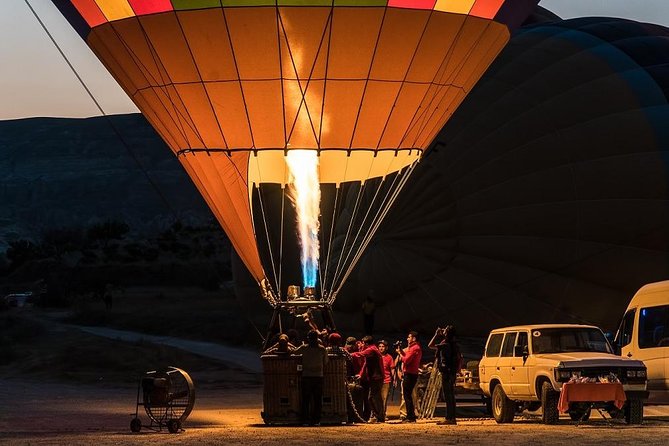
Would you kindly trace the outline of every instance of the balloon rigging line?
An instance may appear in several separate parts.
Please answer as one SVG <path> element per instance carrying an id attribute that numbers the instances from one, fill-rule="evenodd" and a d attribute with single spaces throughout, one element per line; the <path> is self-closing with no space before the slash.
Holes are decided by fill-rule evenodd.
<path id="1" fill-rule="evenodd" d="M 281 26 L 290 58 L 292 67 L 295 74 L 300 91 L 302 97 L 294 120 L 288 138 L 290 141 L 296 125 L 299 118 L 302 107 L 304 105 L 314 138 L 319 149 L 320 147 L 320 142 L 314 126 L 306 99 L 306 94 L 309 87 L 314 70 L 321 50 L 328 26 L 328 22 L 327 21 L 322 34 L 318 49 L 314 58 L 304 91 L 302 88 L 302 84 L 292 52 L 281 14 L 279 14 L 279 22 Z M 321 111 L 321 116 L 323 112 Z"/>
<path id="2" fill-rule="evenodd" d="M 282 128 L 284 136 L 284 149 L 286 149 L 288 145 L 287 127 L 286 116 L 286 107 L 283 66 L 283 58 L 281 46 L 281 35 L 279 25 L 279 9 L 277 1 L 275 11 L 276 26 L 277 32 L 277 43 L 279 63 L 280 77 L 281 96 L 281 100 L 282 114 L 283 124 Z M 276 291 L 280 293 L 281 289 Z"/>
<path id="3" fill-rule="evenodd" d="M 392 192 L 391 199 L 381 206 L 380 206 L 372 226 L 370 228 L 362 242 L 348 270 L 344 276 L 337 292 L 338 293 L 342 286 L 346 281 L 353 270 L 353 268 L 357 263 L 372 239 L 390 209 L 412 173 L 418 162 L 414 162 L 412 166 L 408 167 L 406 172 L 397 174 L 388 192 Z M 399 185 L 395 187 L 395 181 L 400 177 L 401 177 Z M 384 202 L 388 195 L 387 193 Z"/>
<path id="4" fill-rule="evenodd" d="M 332 303 L 348 278 L 376 232 L 380 226 L 381 223 L 396 200 L 407 181 L 418 163 L 416 160 L 412 165 L 408 167 L 406 172 L 403 174 L 399 171 L 393 182 L 391 188 L 389 188 L 389 193 L 392 189 L 392 194 L 390 200 L 378 210 L 382 211 L 379 218 L 378 217 L 368 231 L 353 260 L 349 266 L 347 271 L 332 297 Z M 395 187 L 394 184 L 395 180 L 401 176 L 399 186 Z"/>
<path id="5" fill-rule="evenodd" d="M 144 168 L 115 125 L 111 121 L 110 117 L 105 112 L 89 88 L 60 47 L 53 36 L 32 6 L 28 0 L 24 0 L 24 2 L 56 48 L 69 67 L 98 109 L 105 118 L 110 127 L 114 132 L 144 175 L 147 180 L 161 199 L 166 207 L 170 212 L 175 220 L 178 220 L 176 213 L 160 190 Z"/>
<path id="6" fill-rule="evenodd" d="M 385 196 L 378 206 L 375 217 L 370 224 L 365 235 L 356 249 L 357 235 L 352 243 L 342 267 L 337 269 L 333 281 L 333 290 L 336 286 L 336 289 L 332 295 L 332 302 L 336 296 L 360 258 L 364 250 L 365 240 L 372 237 L 374 232 L 375 220 L 380 214 L 385 206 L 389 206 L 386 200 L 388 196 L 396 187 L 397 180 L 402 176 L 401 171 L 394 175 L 390 186 L 387 188 Z M 384 184 L 388 171 L 386 171 L 386 174 L 380 182 L 377 193 Z M 347 248 L 345 243 L 340 254 L 340 260 L 344 255 L 344 250 Z M 351 255 L 355 250 L 356 250 L 352 262 L 348 263 Z M 339 280 L 344 269 L 347 269 L 343 279 Z M 372 208 L 376 199 L 376 194 L 369 207 Z M 364 221 L 360 224 L 362 228 Z M 389 170 L 391 164 L 389 164 L 388 169 Z"/>
<path id="7" fill-rule="evenodd" d="M 387 12 L 387 8 L 384 8 L 383 14 L 377 35 L 366 78 L 364 81 L 364 85 L 360 100 L 349 143 L 349 148 L 353 148 L 353 143 L 355 136 L 366 92 L 369 82 L 369 78 L 371 74 L 379 44 L 384 25 Z"/>
<path id="8" fill-rule="evenodd" d="M 330 10 L 328 19 L 329 25 L 328 38 L 327 49 L 325 59 L 325 67 L 322 98 L 320 118 L 319 126 L 318 145 L 320 149 L 320 142 L 322 138 L 323 122 L 324 113 L 325 107 L 325 101 L 327 89 L 327 81 L 329 70 L 329 61 L 332 37 L 333 22 L 334 14 L 334 1 Z M 319 274 L 320 272 L 320 266 L 319 268 Z M 320 258 L 319 261 L 320 264 Z"/>
<path id="9" fill-rule="evenodd" d="M 455 37 L 435 73 L 431 82 L 431 85 L 439 85 L 435 82 L 440 75 L 443 76 L 442 67 L 445 72 L 450 63 L 456 48 L 462 36 L 467 19 L 465 18 L 460 25 Z M 425 116 L 426 111 L 430 108 L 436 98 L 445 86 L 444 84 L 437 88 L 437 92 L 431 97 L 427 107 L 420 111 L 420 108 L 416 109 L 413 116 L 401 141 L 401 144 L 403 144 L 407 136 L 415 127 L 420 119 Z M 429 86 L 424 96 L 420 103 L 422 104 L 429 92 Z M 420 131 L 416 133 L 420 136 Z M 418 115 L 418 120 L 415 119 Z"/>
<path id="10" fill-rule="evenodd" d="M 394 100 L 392 105 L 390 109 L 394 111 L 401 95 L 403 88 L 413 64 L 413 62 L 417 54 L 422 42 L 426 32 L 427 28 L 434 13 L 434 9 L 431 9 L 427 19 L 425 21 L 421 35 L 414 49 L 410 60 L 406 68 L 402 81 L 402 86 L 397 92 Z M 377 143 L 377 148 L 381 146 L 381 143 L 391 120 L 392 112 L 391 112 L 386 121 Z M 409 123 L 406 125 L 410 125 L 410 121 Z M 429 87 L 426 89 L 429 90 Z"/>
<path id="11" fill-rule="evenodd" d="M 270 260 L 271 265 L 274 276 L 275 285 L 277 288 L 276 292 L 280 293 L 277 271 L 276 272 L 275 260 L 272 249 L 272 245 L 269 233 L 266 215 L 263 203 L 262 193 L 262 189 L 259 187 L 257 187 L 259 201 L 263 222 L 265 237 L 266 237 Z M 281 234 L 281 239 L 283 238 L 283 234 Z"/>
<path id="12" fill-rule="evenodd" d="M 160 82 L 154 77 L 149 68 L 120 35 L 113 24 L 110 25 L 116 36 L 128 53 L 152 90 L 151 84 L 156 84 L 156 88 L 164 94 L 172 108 L 174 114 L 172 120 L 181 134 L 188 147 L 192 148 L 189 138 L 183 123 L 180 117 L 186 121 L 186 125 L 193 131 L 204 146 L 202 138 L 192 122 L 192 117 L 188 116 L 193 126 L 191 126 L 176 105 L 169 92 L 170 83 L 173 87 L 173 83 L 166 68 L 157 56 L 157 52 L 141 21 L 138 20 L 139 26 L 159 77 L 160 77 Z M 162 100 L 159 101 L 170 117 L 170 113 Z M 180 97 L 178 96 L 182 106 L 188 112 Z M 102 43 L 109 49 L 105 41 L 101 39 Z M 163 71 L 168 79 L 166 83 L 163 73 Z M 146 71 L 151 79 L 147 78 Z"/>
<path id="13" fill-rule="evenodd" d="M 149 86 L 148 88 L 153 91 L 154 87 L 163 93 L 172 107 L 176 119 L 172 119 L 179 129 L 184 140 L 190 149 L 192 146 L 181 118 L 185 121 L 185 125 L 193 132 L 204 148 L 204 141 L 186 107 L 177 91 L 167 69 L 157 56 L 158 53 L 153 43 L 146 32 L 141 20 L 138 20 L 139 27 L 152 59 L 159 77 L 160 77 L 160 82 L 154 77 L 149 68 L 135 52 L 120 34 L 113 23 L 110 26 L 112 30 L 127 52 L 146 81 Z M 177 98 L 186 112 L 186 116 L 179 110 L 169 91 L 170 86 L 175 89 Z M 110 53 L 113 54 L 104 40 L 100 39 Z M 165 110 L 169 113 L 166 106 L 159 100 Z M 163 75 L 163 71 L 167 77 L 167 83 Z M 136 91 L 141 91 L 138 87 Z"/>
<path id="14" fill-rule="evenodd" d="M 339 198 L 340 193 L 342 189 L 340 185 L 335 185 L 335 199 L 331 218 L 330 231 L 328 236 L 327 253 L 325 260 L 325 271 L 321 274 L 321 271 L 319 269 L 319 275 L 321 275 L 321 296 L 324 298 L 325 296 L 325 280 L 327 280 L 327 276 L 330 263 L 330 257 L 332 249 L 332 244 L 334 237 L 334 233 L 335 219 Z M 346 172 L 345 170 L 344 175 L 345 179 Z"/>
<path id="15" fill-rule="evenodd" d="M 332 288 L 336 287 L 335 286 L 335 280 L 338 275 L 337 272 L 339 271 L 344 251 L 346 248 L 347 244 L 351 231 L 353 225 L 356 217 L 358 208 L 359 208 L 360 200 L 364 188 L 364 184 L 362 181 L 359 187 L 356 199 L 354 204 L 354 208 L 348 223 L 346 234 L 339 254 L 333 278 Z M 348 164 L 350 157 L 346 159 Z"/>
<path id="16" fill-rule="evenodd" d="M 439 127 L 439 124 L 448 113 L 453 113 L 450 109 L 458 95 L 456 95 L 445 109 L 440 116 L 441 119 L 436 121 L 427 137 L 433 137 L 443 126 Z M 470 47 L 466 54 L 466 57 L 462 60 L 469 60 L 486 33 L 490 26 L 488 22 Z M 452 85 L 455 80 L 460 74 L 466 64 L 463 62 L 458 65 L 458 69 L 454 70 L 444 83 Z M 426 119 L 423 124 L 419 128 L 421 129 L 417 132 L 416 141 L 417 141 L 419 135 L 423 134 L 432 118 L 437 112 L 438 107 L 434 107 L 433 111 L 430 114 L 430 118 Z M 459 101 L 462 102 L 468 93 L 462 86 L 461 88 L 464 94 L 463 94 Z"/>
<path id="17" fill-rule="evenodd" d="M 119 42 L 120 42 L 149 86 L 148 89 L 155 94 L 158 99 L 160 104 L 171 118 L 176 127 L 189 148 L 192 148 L 185 129 L 181 120 L 178 116 L 185 118 L 178 109 L 167 90 L 170 84 L 166 83 L 158 66 L 158 61 L 155 56 L 155 49 L 147 35 L 143 33 L 143 36 L 160 77 L 160 82 L 152 75 L 150 70 L 141 60 L 120 35 L 112 23 L 111 28 Z M 103 45 L 117 64 L 121 65 L 111 50 L 106 41 L 100 39 L 101 44 Z M 170 112 L 165 104 L 159 97 L 158 92 L 162 92 L 173 109 L 173 116 Z M 139 93 L 140 89 L 135 85 L 136 90 L 131 96 L 134 98 Z M 192 131 L 202 140 L 196 129 L 189 125 Z M 157 92 L 151 85 L 156 84 Z M 173 137 L 177 143 L 176 146 L 180 146 L 177 139 Z M 162 124 L 167 130 L 168 126 Z M 164 71 L 166 71 L 164 66 L 161 65 Z"/>
<path id="18" fill-rule="evenodd" d="M 359 244 L 358 248 L 351 263 L 348 268 L 349 272 L 355 266 L 362 253 L 361 249 L 366 239 L 373 236 L 372 232 L 379 215 L 383 213 L 383 209 L 388 205 L 387 199 L 393 190 L 395 190 L 398 179 L 402 177 L 402 172 L 397 172 L 393 177 L 390 186 L 386 188 L 386 192 L 384 197 L 376 208 L 376 212 L 369 225 L 367 233 L 363 237 Z M 369 207 L 368 214 L 374 206 L 378 194 L 381 189 L 386 183 L 386 179 L 392 164 L 391 162 L 386 169 L 386 173 L 383 177 Z M 345 265 L 352 252 L 357 239 L 360 234 L 360 229 L 354 241 L 351 246 L 346 258 Z M 345 283 L 345 278 L 341 283 Z M 363 224 L 367 217 L 366 214 Z M 342 274 L 340 270 L 338 274 Z"/>
<path id="19" fill-rule="evenodd" d="M 324 296 L 326 291 L 330 291 L 326 286 L 326 281 L 327 281 L 333 244 L 334 236 L 335 223 L 335 219 L 337 212 L 337 202 L 339 197 L 340 191 L 343 195 L 344 191 L 340 183 L 336 185 L 335 200 L 335 204 L 333 208 L 331 223 L 331 228 L 329 236 L 328 247 L 328 253 L 326 259 L 326 265 L 325 272 L 322 277 L 323 277 L 321 284 L 322 291 L 321 296 Z M 346 161 L 342 178 L 346 179 L 348 172 L 350 157 L 348 157 Z"/>
<path id="20" fill-rule="evenodd" d="M 227 19 L 225 8 L 221 8 L 222 13 L 226 29 L 226 33 L 228 38 L 228 42 L 230 46 L 231 54 L 234 63 L 235 71 L 239 85 L 241 95 L 244 106 L 245 114 L 253 148 L 256 147 L 254 135 L 248 110 L 248 106 L 245 95 L 238 64 L 232 39 Z"/>
<path id="21" fill-rule="evenodd" d="M 286 190 L 282 184 L 281 197 L 281 211 L 280 236 L 279 259 L 279 274 L 278 283 L 279 288 L 276 291 L 280 297 L 283 284 L 282 282 L 283 248 L 284 240 L 283 236 L 284 232 L 284 218 L 285 204 Z"/>
<path id="22" fill-rule="evenodd" d="M 344 265 L 347 265 L 348 260 L 355 247 L 356 243 L 361 232 L 364 227 L 368 217 L 373 207 L 380 190 L 384 186 L 385 178 L 388 173 L 388 167 L 392 164 L 389 164 L 383 177 L 379 182 L 379 183 L 369 205 L 361 222 L 359 223 L 355 237 L 351 243 L 351 247 L 347 254 L 344 260 Z M 367 173 L 368 178 L 374 163 L 379 158 L 374 158 L 373 164 L 371 163 Z M 341 273 L 341 271 L 336 271 L 334 282 Z M 369 182 L 367 181 L 361 185 L 361 189 L 364 189 Z M 341 255 L 343 255 L 344 245 Z"/>
<path id="23" fill-rule="evenodd" d="M 209 92 L 204 83 L 202 75 L 198 64 L 193 53 L 191 46 L 187 38 L 181 22 L 179 14 L 175 14 L 177 22 L 187 48 L 196 71 L 197 75 L 201 82 L 200 83 L 207 99 L 207 102 L 214 117 L 220 134 L 223 140 L 225 147 L 229 148 L 228 144 L 221 126 L 221 120 L 218 115 L 216 111 L 210 96 Z"/>

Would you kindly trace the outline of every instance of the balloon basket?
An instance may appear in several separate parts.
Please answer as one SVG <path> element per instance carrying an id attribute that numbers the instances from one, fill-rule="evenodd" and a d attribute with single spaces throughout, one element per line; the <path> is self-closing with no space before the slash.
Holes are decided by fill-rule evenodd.
<path id="1" fill-rule="evenodd" d="M 274 355 L 261 355 L 263 369 L 264 383 L 262 420 L 269 425 L 284 425 L 299 424 L 301 420 L 301 389 L 300 385 L 301 371 L 301 357 Z M 346 371 L 346 364 L 344 356 L 329 354 L 329 361 L 324 370 L 324 379 L 321 424 L 341 424 L 347 422 L 346 387 L 345 379 Z"/>

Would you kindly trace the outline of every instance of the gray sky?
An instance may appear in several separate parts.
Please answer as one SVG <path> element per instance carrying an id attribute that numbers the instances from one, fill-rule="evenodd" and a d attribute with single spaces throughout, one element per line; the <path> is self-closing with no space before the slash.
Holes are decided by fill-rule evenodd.
<path id="1" fill-rule="evenodd" d="M 96 107 L 32 14 L 26 4 L 25 0 L 0 0 L 0 120 L 37 116 L 83 117 L 100 114 Z M 31 4 L 107 113 L 112 114 L 138 111 L 131 102 L 49 0 L 27 0 Z M 540 4 L 564 18 L 584 16 L 605 16 L 622 17 L 669 26 L 669 0 L 542 0 Z"/>

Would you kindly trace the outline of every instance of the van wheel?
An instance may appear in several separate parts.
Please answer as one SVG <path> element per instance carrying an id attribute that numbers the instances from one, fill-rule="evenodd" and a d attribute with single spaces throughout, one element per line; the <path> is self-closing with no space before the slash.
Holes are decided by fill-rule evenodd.
<path id="1" fill-rule="evenodd" d="M 637 399 L 629 399 L 626 404 L 624 408 L 625 420 L 627 424 L 636 425 L 642 424 L 643 418 L 643 400 Z"/>
<path id="2" fill-rule="evenodd" d="M 506 395 L 500 383 L 493 389 L 492 402 L 492 411 L 494 419 L 498 423 L 512 423 L 515 413 L 516 406 Z"/>
<path id="3" fill-rule="evenodd" d="M 558 422 L 559 418 L 558 406 L 559 392 L 554 391 L 550 382 L 544 382 L 541 389 L 542 413 L 542 420 L 544 424 L 555 424 Z"/>

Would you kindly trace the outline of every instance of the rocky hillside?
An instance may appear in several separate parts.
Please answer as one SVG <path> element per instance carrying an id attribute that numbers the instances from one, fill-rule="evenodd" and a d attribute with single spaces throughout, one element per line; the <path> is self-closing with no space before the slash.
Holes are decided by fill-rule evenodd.
<path id="1" fill-rule="evenodd" d="M 2 251 L 9 241 L 19 238 L 34 238 L 47 228 L 81 226 L 112 218 L 124 221 L 135 231 L 143 231 L 170 226 L 176 217 L 185 222 L 197 224 L 211 219 L 211 214 L 175 157 L 140 114 L 82 119 L 48 118 L 35 118 L 0 122 L 0 243 Z"/>

